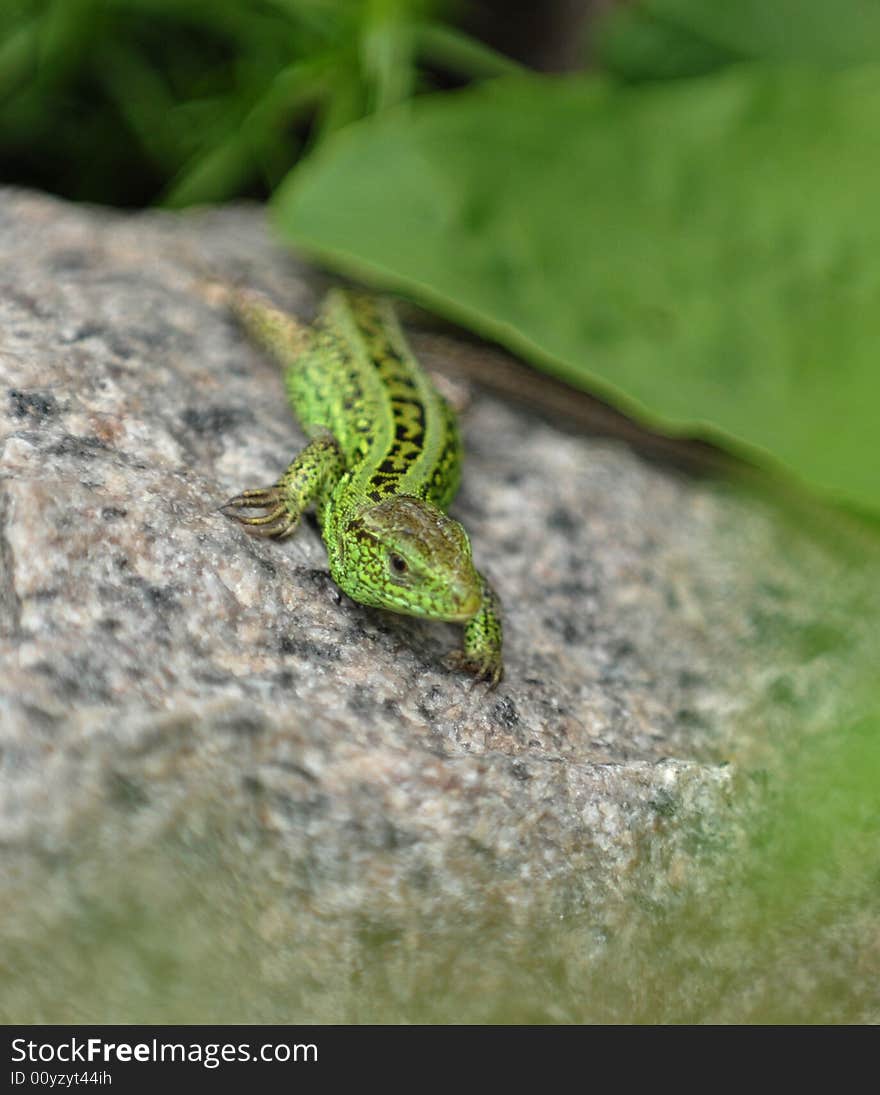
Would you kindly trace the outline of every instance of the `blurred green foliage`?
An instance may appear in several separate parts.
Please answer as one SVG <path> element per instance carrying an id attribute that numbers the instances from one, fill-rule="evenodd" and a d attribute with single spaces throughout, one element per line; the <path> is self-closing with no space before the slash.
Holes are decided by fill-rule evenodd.
<path id="1" fill-rule="evenodd" d="M 708 72 L 731 63 L 756 60 L 792 63 L 812 63 L 826 68 L 880 59 L 880 5 L 874 0 L 770 0 L 639 0 L 611 7 L 598 33 L 595 52 L 603 68 L 627 79 L 640 80 L 687 76 Z"/>
<path id="2" fill-rule="evenodd" d="M 68 197 L 128 205 L 159 200 L 170 206 L 224 200 L 242 194 L 268 194 L 304 151 L 347 122 L 436 85 L 438 72 L 469 77 L 509 72 L 518 67 L 440 20 L 450 8 L 446 0 L 4 0 L 0 11 L 0 174 L 29 179 Z"/>

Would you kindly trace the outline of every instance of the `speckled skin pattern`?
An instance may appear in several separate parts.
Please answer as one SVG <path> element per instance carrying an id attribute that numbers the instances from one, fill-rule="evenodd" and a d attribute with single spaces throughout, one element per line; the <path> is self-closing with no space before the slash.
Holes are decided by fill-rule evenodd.
<path id="1" fill-rule="evenodd" d="M 360 293 L 338 290 L 329 292 L 314 327 L 307 329 L 255 291 L 232 290 L 227 299 L 248 333 L 283 365 L 289 400 L 310 441 L 274 486 L 243 491 L 223 508 L 256 533 L 279 537 L 293 531 L 306 507 L 314 506 L 328 554 L 331 576 L 342 591 L 362 604 L 420 617 L 465 624 L 463 649 L 450 655 L 450 664 L 496 686 L 502 677 L 502 633 L 498 599 L 485 577 L 474 568 L 469 540 L 463 527 L 445 513 L 459 486 L 463 451 L 454 412 L 422 371 L 410 350 L 390 302 Z M 243 516 L 244 509 L 263 509 L 260 516 Z"/>

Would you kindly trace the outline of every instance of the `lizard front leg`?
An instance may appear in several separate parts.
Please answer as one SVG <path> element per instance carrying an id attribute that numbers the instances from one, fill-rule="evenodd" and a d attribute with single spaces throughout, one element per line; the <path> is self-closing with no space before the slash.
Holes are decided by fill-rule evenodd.
<path id="1" fill-rule="evenodd" d="M 246 490 L 230 499 L 221 507 L 221 511 L 237 520 L 257 534 L 269 537 L 282 537 L 294 531 L 304 510 L 337 481 L 344 471 L 343 457 L 335 441 L 329 434 L 314 439 L 291 463 L 279 481 L 271 486 Z M 242 509 L 262 509 L 267 512 L 259 516 L 245 516 L 236 511 Z"/>
<path id="2" fill-rule="evenodd" d="M 491 690 L 497 686 L 503 677 L 502 647 L 503 641 L 499 599 L 485 575 L 479 574 L 482 585 L 482 604 L 478 611 L 465 626 L 463 650 L 449 654 L 447 662 L 451 667 L 469 672 L 479 680 L 487 681 Z"/>

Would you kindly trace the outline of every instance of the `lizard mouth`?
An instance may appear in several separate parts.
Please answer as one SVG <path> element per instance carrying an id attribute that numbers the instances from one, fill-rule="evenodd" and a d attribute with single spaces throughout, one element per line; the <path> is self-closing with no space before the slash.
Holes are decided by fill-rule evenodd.
<path id="1" fill-rule="evenodd" d="M 448 622 L 463 623 L 468 621 L 476 614 L 480 607 L 482 602 L 482 597 L 479 591 L 473 591 L 457 599 L 457 602 L 455 614 L 448 617 Z"/>

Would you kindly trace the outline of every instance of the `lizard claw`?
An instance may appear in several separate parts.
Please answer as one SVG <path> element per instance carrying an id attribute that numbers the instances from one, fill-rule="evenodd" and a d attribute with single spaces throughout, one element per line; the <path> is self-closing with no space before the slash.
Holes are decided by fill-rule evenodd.
<path id="1" fill-rule="evenodd" d="M 265 537 L 282 537 L 292 531 L 297 523 L 297 518 L 291 515 L 285 502 L 281 486 L 277 484 L 269 487 L 246 490 L 231 498 L 219 508 L 221 512 L 249 528 L 252 532 Z M 265 513 L 259 516 L 245 516 L 235 511 L 241 509 L 265 509 Z"/>
<path id="2" fill-rule="evenodd" d="M 503 678 L 504 672 L 503 665 L 499 657 L 489 655 L 482 657 L 472 657 L 460 650 L 456 650 L 447 655 L 444 662 L 447 667 L 453 670 L 466 672 L 474 676 L 472 688 L 481 682 L 486 682 L 488 691 L 494 691 Z"/>

